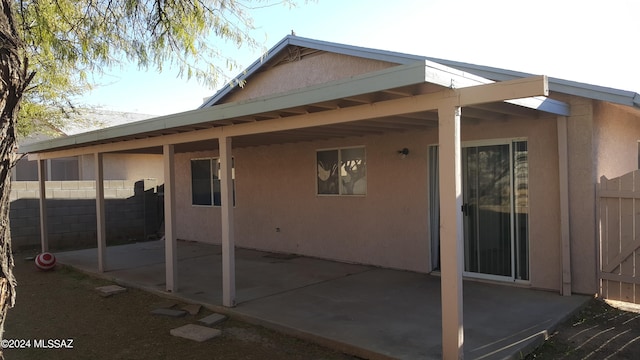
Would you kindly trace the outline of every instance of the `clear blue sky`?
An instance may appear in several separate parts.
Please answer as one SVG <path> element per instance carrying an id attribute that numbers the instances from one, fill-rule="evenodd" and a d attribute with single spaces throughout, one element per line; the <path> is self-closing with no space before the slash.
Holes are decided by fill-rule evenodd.
<path id="1" fill-rule="evenodd" d="M 599 85 L 640 92 L 640 49 L 637 42 L 640 34 L 640 0 L 532 0 L 528 1 L 494 0 L 319 0 L 306 3 L 302 0 L 295 9 L 279 6 L 253 12 L 256 28 L 254 37 L 268 49 L 293 30 L 299 36 L 321 40 L 460 61 L 556 77 Z M 212 95 L 217 90 L 204 88 L 195 81 L 176 78 L 176 72 L 167 68 L 161 75 L 153 71 L 139 71 L 134 65 L 123 70 L 115 68 L 100 80 L 101 86 L 82 99 L 86 104 L 101 105 L 104 109 L 160 115 L 185 111 L 197 108 L 205 97 Z M 243 66 L 248 66 L 260 56 L 260 52 L 229 48 L 230 53 Z"/>

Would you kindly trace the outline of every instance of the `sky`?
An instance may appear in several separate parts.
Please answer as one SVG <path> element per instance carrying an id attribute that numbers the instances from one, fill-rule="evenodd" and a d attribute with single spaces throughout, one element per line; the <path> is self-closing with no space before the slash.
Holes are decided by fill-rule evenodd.
<path id="1" fill-rule="evenodd" d="M 299 0 L 296 7 L 278 6 L 252 11 L 255 28 L 253 37 L 269 49 L 293 30 L 298 36 L 320 40 L 458 61 L 548 76 L 631 91 L 640 92 L 640 47 L 637 42 L 640 36 L 640 0 L 531 0 L 527 1 L 507 0 L 308 0 Z M 151 69 L 146 71 L 130 66 L 111 70 L 101 78 L 96 78 L 99 86 L 79 101 L 108 110 L 158 115 L 163 115 L 196 109 L 206 97 L 213 95 L 217 89 L 203 87 L 195 81 L 178 78 L 176 69 L 166 69 L 161 75 Z M 224 50 L 244 68 L 260 57 L 262 49 L 249 50 L 226 46 Z M 240 71 L 236 70 L 228 76 L 236 76 Z"/>

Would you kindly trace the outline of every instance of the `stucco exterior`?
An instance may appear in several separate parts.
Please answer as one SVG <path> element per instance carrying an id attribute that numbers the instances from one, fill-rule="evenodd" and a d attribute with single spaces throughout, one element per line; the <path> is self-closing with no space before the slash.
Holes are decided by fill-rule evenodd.
<path id="1" fill-rule="evenodd" d="M 430 262 L 428 156 L 428 146 L 439 143 L 436 127 L 430 130 L 234 149 L 236 202 L 234 209 L 237 246 L 273 251 L 299 254 L 344 261 L 422 272 L 431 271 Z M 530 287 L 559 290 L 561 271 L 557 134 L 556 117 L 549 116 L 540 118 L 515 117 L 491 121 L 463 121 L 462 142 L 514 138 L 527 139 L 529 148 L 529 187 Z M 255 75 L 247 86 L 232 93 L 221 102 L 245 100 L 272 93 L 277 93 L 391 66 L 384 62 L 326 53 L 279 65 Z M 367 159 L 367 194 L 363 196 L 324 196 L 316 194 L 316 150 L 347 147 L 365 146 Z M 191 183 L 190 160 L 218 156 L 217 150 L 176 154 L 177 235 L 180 239 L 220 243 L 220 207 L 191 206 Z M 405 159 L 399 159 L 398 150 L 407 147 L 411 154 Z"/>
<path id="2" fill-rule="evenodd" d="M 387 62 L 367 59 L 333 53 L 321 52 L 305 56 L 297 56 L 295 49 L 283 62 L 270 68 L 266 71 L 259 72 L 252 76 L 248 85 L 241 88 L 237 87 L 234 91 L 225 97 L 220 103 L 225 103 L 255 98 L 285 92 L 352 76 L 371 72 L 391 67 L 395 65 Z"/>
<path id="3" fill-rule="evenodd" d="M 429 131 L 400 133 L 278 145 L 234 149 L 236 200 L 235 213 L 237 246 L 311 256 L 421 272 L 430 272 L 430 255 L 428 189 L 428 146 L 439 143 L 436 129 Z M 465 123 L 462 129 L 463 146 L 465 141 L 517 138 L 527 139 L 529 145 L 530 253 L 531 287 L 555 290 L 559 288 L 560 260 L 557 139 L 555 117 L 534 119 L 515 119 Z M 367 194 L 363 196 L 324 196 L 316 194 L 316 149 L 365 146 L 367 157 Z M 177 235 L 180 239 L 220 243 L 220 207 L 191 206 L 190 160 L 218 156 L 216 151 L 176 154 Z M 411 154 L 402 160 L 398 155 L 398 149 L 409 148 Z"/>

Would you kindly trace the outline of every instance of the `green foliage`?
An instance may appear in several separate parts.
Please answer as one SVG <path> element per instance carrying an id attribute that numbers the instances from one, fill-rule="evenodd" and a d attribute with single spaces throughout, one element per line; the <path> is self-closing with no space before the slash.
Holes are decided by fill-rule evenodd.
<path id="1" fill-rule="evenodd" d="M 255 8 L 285 3 L 293 5 L 290 1 L 262 0 L 13 0 L 12 5 L 21 36 L 24 42 L 25 57 L 29 59 L 30 70 L 35 71 L 36 75 L 24 97 L 19 118 L 19 132 L 24 135 L 37 129 L 43 124 L 50 124 L 53 128 L 70 118 L 69 114 L 74 112 L 73 98 L 91 89 L 90 74 L 101 74 L 104 69 L 133 62 L 143 69 L 154 68 L 160 72 L 167 66 L 178 69 L 178 75 L 187 79 L 195 78 L 203 84 L 213 87 L 222 81 L 223 68 L 218 64 L 223 64 L 227 71 L 235 69 L 238 65 L 233 59 L 219 50 L 221 44 L 231 43 L 238 47 L 245 46 L 255 48 L 261 45 L 249 34 L 254 27 L 249 12 Z"/>

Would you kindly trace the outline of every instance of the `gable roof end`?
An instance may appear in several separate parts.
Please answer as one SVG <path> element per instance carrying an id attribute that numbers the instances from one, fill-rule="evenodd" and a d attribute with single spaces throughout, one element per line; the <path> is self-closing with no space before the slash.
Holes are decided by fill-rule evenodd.
<path id="1" fill-rule="evenodd" d="M 419 61 L 430 61 L 432 67 L 447 71 L 455 69 L 468 74 L 473 74 L 478 77 L 498 81 L 503 81 L 536 76 L 534 74 L 449 60 L 355 46 L 317 40 L 291 35 L 287 35 L 266 53 L 267 55 L 251 64 L 247 69 L 237 76 L 237 80 L 244 81 L 260 69 L 262 65 L 274 58 L 289 45 L 305 47 L 329 52 L 405 65 Z M 549 91 L 599 100 L 632 107 L 640 109 L 640 95 L 635 92 L 549 77 Z M 235 88 L 235 86 L 225 86 L 202 104 L 199 108 L 206 108 L 214 105 Z"/>
<path id="2" fill-rule="evenodd" d="M 361 47 L 323 41 L 300 37 L 291 35 L 287 35 L 274 46 L 266 52 L 266 55 L 258 59 L 242 72 L 235 79 L 241 82 L 245 81 L 260 69 L 262 65 L 273 59 L 288 46 L 300 46 L 328 52 L 382 61 L 404 65 L 426 60 L 426 58 L 421 56 L 410 55 L 394 52 Z M 236 85 L 230 84 L 231 85 L 225 86 L 202 104 L 199 108 L 206 108 L 214 105 L 230 92 L 235 89 Z"/>

